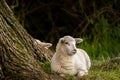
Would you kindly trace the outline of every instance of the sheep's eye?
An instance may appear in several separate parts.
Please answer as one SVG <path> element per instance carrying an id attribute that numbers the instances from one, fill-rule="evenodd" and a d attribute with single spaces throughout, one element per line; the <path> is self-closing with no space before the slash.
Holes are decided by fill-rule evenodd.
<path id="1" fill-rule="evenodd" d="M 68 41 L 67 43 L 66 41 L 65 44 L 69 45 Z"/>

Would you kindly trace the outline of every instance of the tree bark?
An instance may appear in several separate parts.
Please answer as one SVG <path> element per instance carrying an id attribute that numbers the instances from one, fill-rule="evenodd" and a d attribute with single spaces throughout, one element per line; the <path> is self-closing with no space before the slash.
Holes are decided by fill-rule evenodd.
<path id="1" fill-rule="evenodd" d="M 40 47 L 34 44 L 34 40 L 26 31 L 15 18 L 13 13 L 5 1 L 6 0 L 0 0 L 0 79 L 5 79 L 10 80 L 8 79 L 23 80 L 30 80 L 28 79 L 43 80 L 48 79 L 48 75 L 42 69 L 40 65 L 41 62 L 48 61 L 48 57 L 45 56 L 45 53 L 49 52 L 42 47 Z"/>

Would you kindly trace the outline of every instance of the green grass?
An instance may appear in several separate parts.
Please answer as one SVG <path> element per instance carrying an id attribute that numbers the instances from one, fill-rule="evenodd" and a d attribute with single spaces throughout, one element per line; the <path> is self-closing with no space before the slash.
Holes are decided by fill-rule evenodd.
<path id="1" fill-rule="evenodd" d="M 94 76 L 92 77 L 93 78 L 89 80 L 120 80 L 120 75 L 119 77 L 120 69 L 120 63 L 119 65 L 120 62 L 118 63 L 114 63 L 118 61 L 117 60 L 115 62 L 115 59 L 113 63 L 110 58 L 109 60 L 105 61 L 107 60 L 103 61 L 105 60 L 96 60 L 92 61 L 92 67 L 89 74 Z M 119 62 L 120 60 L 119 58 L 118 60 Z"/>
<path id="2" fill-rule="evenodd" d="M 115 25 L 117 26 L 113 25 L 115 26 L 110 25 L 104 17 L 105 16 L 101 16 L 101 18 L 97 21 L 96 22 L 93 26 L 92 31 L 91 29 L 91 34 L 86 36 L 86 34 L 83 38 L 84 41 L 80 44 L 78 46 L 79 48 L 83 48 L 90 56 L 93 59 L 98 59 L 111 57 L 120 56 L 120 24 Z"/>
<path id="3" fill-rule="evenodd" d="M 120 73 L 120 71 L 116 70 L 103 71 L 98 69 L 97 70 L 93 70 L 89 73 L 93 75 L 93 79 L 92 77 L 91 80 L 120 80 L 119 71 Z M 89 78 L 88 77 L 88 79 L 89 79 Z"/>

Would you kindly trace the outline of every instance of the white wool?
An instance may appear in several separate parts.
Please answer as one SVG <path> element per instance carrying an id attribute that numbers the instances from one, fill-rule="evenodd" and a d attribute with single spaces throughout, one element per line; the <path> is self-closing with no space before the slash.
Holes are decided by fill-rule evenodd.
<path id="1" fill-rule="evenodd" d="M 47 49 L 53 45 L 50 43 L 41 42 L 40 40 L 36 39 L 35 40 L 34 44 L 38 44 L 42 46 L 46 49 Z"/>
<path id="2" fill-rule="evenodd" d="M 88 70 L 90 69 L 91 64 L 90 59 L 86 52 L 84 50 L 76 48 L 75 44 L 76 44 L 77 41 L 78 43 L 82 42 L 77 40 L 83 40 L 78 38 L 77 39 L 73 38 L 70 36 L 66 36 L 62 38 L 61 37 L 56 47 L 56 51 L 51 60 L 51 68 L 52 70 L 61 74 L 64 74 L 77 75 L 80 77 L 88 74 Z"/>

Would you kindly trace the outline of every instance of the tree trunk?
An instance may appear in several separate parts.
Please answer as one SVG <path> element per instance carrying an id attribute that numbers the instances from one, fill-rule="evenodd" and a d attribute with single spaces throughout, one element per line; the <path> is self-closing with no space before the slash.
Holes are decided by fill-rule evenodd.
<path id="1" fill-rule="evenodd" d="M 10 80 L 8 79 L 21 80 L 30 80 L 28 79 L 43 80 L 48 79 L 48 75 L 43 71 L 40 65 L 41 62 L 39 61 L 46 61 L 49 59 L 44 55 L 47 51 L 42 47 L 40 47 L 34 44 L 34 40 L 25 30 L 15 18 L 13 13 L 9 7 L 6 3 L 5 0 L 0 0 L 0 79 L 5 79 Z"/>

